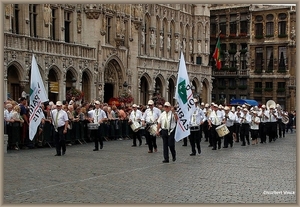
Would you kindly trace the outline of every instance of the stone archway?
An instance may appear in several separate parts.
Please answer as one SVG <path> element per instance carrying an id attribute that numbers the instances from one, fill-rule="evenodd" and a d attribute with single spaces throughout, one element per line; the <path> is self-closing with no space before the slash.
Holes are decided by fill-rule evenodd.
<path id="1" fill-rule="evenodd" d="M 12 65 L 8 67 L 7 74 L 7 97 L 13 100 L 17 101 L 20 96 L 21 96 L 22 88 L 20 82 L 20 76 L 17 68 L 13 65 Z"/>
<path id="2" fill-rule="evenodd" d="M 106 65 L 105 69 L 104 70 L 104 88 L 103 101 L 107 103 L 108 103 L 110 98 L 116 98 L 122 93 L 123 89 L 123 83 L 125 82 L 121 67 L 119 63 L 115 59 L 111 59 Z"/>

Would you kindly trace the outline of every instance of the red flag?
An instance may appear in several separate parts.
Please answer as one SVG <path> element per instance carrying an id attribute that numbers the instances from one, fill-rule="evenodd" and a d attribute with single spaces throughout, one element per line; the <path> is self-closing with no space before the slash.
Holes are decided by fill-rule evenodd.
<path id="1" fill-rule="evenodd" d="M 221 65 L 220 52 L 221 49 L 220 44 L 220 39 L 218 36 L 218 39 L 215 50 L 213 56 L 213 57 L 216 62 L 216 66 L 219 71 L 221 69 Z"/>

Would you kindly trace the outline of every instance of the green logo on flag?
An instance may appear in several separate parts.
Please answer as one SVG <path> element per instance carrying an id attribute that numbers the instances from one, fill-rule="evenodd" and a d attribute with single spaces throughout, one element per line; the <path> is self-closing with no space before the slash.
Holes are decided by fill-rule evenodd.
<path id="1" fill-rule="evenodd" d="M 186 83 L 184 79 L 183 81 L 178 84 L 178 93 L 181 99 L 184 104 L 187 102 L 187 96 L 186 87 Z"/>

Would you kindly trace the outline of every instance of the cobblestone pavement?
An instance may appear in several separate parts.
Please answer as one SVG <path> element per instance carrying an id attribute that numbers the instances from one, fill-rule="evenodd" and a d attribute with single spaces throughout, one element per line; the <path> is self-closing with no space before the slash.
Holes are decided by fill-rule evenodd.
<path id="1" fill-rule="evenodd" d="M 68 146 L 66 155 L 60 157 L 54 156 L 55 148 L 41 148 L 28 150 L 10 151 L 4 155 L 3 162 L 4 166 L 3 171 L 4 175 L 3 200 L 4 204 L 48 203 L 52 204 L 61 203 L 82 203 L 122 204 L 133 203 L 138 204 L 203 203 L 296 203 L 296 134 L 294 133 L 270 143 L 242 147 L 240 143 L 235 143 L 233 148 L 222 148 L 213 152 L 207 142 L 201 141 L 202 155 L 190 156 L 191 151 L 189 143 L 187 147 L 182 146 L 182 141 L 176 143 L 177 158 L 176 162 L 162 163 L 162 139 L 157 137 L 158 152 L 150 154 L 144 138 L 142 146 L 138 147 L 131 147 L 132 140 L 105 141 L 103 150 L 93 152 L 94 144 L 90 143 L 79 145 Z"/>

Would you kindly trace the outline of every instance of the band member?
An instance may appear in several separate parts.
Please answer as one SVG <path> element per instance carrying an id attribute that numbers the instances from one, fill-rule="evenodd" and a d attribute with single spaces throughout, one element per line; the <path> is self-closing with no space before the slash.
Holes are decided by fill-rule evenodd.
<path id="1" fill-rule="evenodd" d="M 52 122 L 55 130 L 54 134 L 54 138 L 56 147 L 56 152 L 55 156 L 60 156 L 65 154 L 66 152 L 66 142 L 65 144 L 67 131 L 68 123 L 68 116 L 66 111 L 64 110 L 62 110 L 62 103 L 61 101 L 57 101 L 56 104 L 56 109 L 52 110 Z"/>
<path id="2" fill-rule="evenodd" d="M 141 126 L 140 124 L 142 117 L 142 113 L 141 111 L 137 109 L 137 105 L 135 104 L 132 105 L 132 110 L 129 117 L 129 122 L 128 120 L 129 125 L 136 124 Z M 138 146 L 136 144 L 136 139 L 140 140 L 139 141 L 139 146 L 141 146 L 142 142 L 141 136 L 140 134 L 140 127 L 136 130 L 132 132 L 133 143 L 132 147 Z"/>
<path id="3" fill-rule="evenodd" d="M 205 142 L 208 142 L 209 141 L 210 133 L 208 125 L 208 120 L 207 120 L 210 114 L 211 110 L 208 103 L 206 103 L 204 108 L 203 111 L 205 115 L 206 118 L 203 124 L 202 125 L 203 133 L 204 131 Z"/>
<path id="4" fill-rule="evenodd" d="M 99 149 L 99 143 L 100 145 L 100 149 L 104 148 L 103 147 L 104 128 L 104 124 L 102 123 L 107 120 L 107 116 L 105 112 L 105 111 L 100 108 L 100 103 L 99 101 L 95 101 L 95 107 L 93 115 L 93 123 L 98 124 L 99 124 L 98 129 L 99 130 L 93 130 L 95 135 L 94 136 L 95 149 L 94 147 L 93 151 L 98 151 Z"/>
<path id="5" fill-rule="evenodd" d="M 142 119 L 142 126 L 145 126 L 145 131 L 146 139 L 148 147 L 148 153 L 153 153 L 153 148 L 155 152 L 157 152 L 156 135 L 154 135 L 149 132 L 149 128 L 153 125 L 155 126 L 156 123 L 161 113 L 161 110 L 154 106 L 154 104 L 153 100 L 149 100 L 148 103 L 148 107 L 149 107 L 144 113 Z"/>
<path id="6" fill-rule="evenodd" d="M 196 155 L 196 151 L 195 146 L 196 144 L 197 148 L 198 154 L 201 154 L 201 150 L 200 143 L 201 139 L 200 132 L 200 127 L 203 123 L 206 118 L 202 110 L 198 106 L 198 100 L 194 98 L 195 108 L 191 115 L 190 120 L 190 132 L 189 139 L 191 147 L 192 152 L 190 155 L 190 156 L 194 156 Z"/>
<path id="7" fill-rule="evenodd" d="M 250 125 L 250 131 L 251 135 L 252 145 L 258 144 L 258 139 L 259 129 L 260 119 L 257 115 L 257 111 L 252 111 L 252 115 Z"/>
<path id="8" fill-rule="evenodd" d="M 216 104 L 215 103 L 212 107 L 213 110 L 212 111 L 209 117 L 208 121 L 211 132 L 212 142 L 212 150 L 216 150 L 217 148 L 217 143 L 218 145 L 218 149 L 221 149 L 221 140 L 217 132 L 216 133 L 216 128 L 221 125 L 221 123 L 223 119 L 222 113 L 218 112 L 218 105 Z"/>
<path id="9" fill-rule="evenodd" d="M 235 113 L 236 118 L 234 126 L 235 126 L 235 135 L 236 141 L 234 142 L 239 142 L 240 138 L 240 128 L 241 124 L 240 123 L 240 119 L 239 119 L 241 115 L 242 111 L 241 112 L 242 107 L 241 106 L 237 106 Z"/>
<path id="10" fill-rule="evenodd" d="M 267 127 L 268 118 L 267 113 L 266 106 L 264 105 L 262 105 L 259 112 L 258 111 L 257 115 L 260 119 L 259 130 L 259 136 L 261 140 L 260 143 L 266 143 Z"/>
<path id="11" fill-rule="evenodd" d="M 241 124 L 240 133 L 240 138 L 242 142 L 242 145 L 240 146 L 246 146 L 245 139 L 246 137 L 247 144 L 250 145 L 249 135 L 250 125 L 249 125 L 251 121 L 251 115 L 250 115 L 248 110 L 246 107 L 242 109 L 242 111 L 241 115 L 239 119 Z"/>
<path id="12" fill-rule="evenodd" d="M 277 119 L 278 115 L 276 111 L 275 110 L 275 106 L 271 105 L 269 108 L 269 117 L 267 125 L 268 130 L 269 134 L 268 133 L 269 138 L 269 142 L 275 141 L 276 140 L 277 126 Z"/>
<path id="13" fill-rule="evenodd" d="M 178 119 L 176 111 L 174 109 L 169 102 L 165 102 L 164 105 L 165 110 L 160 115 L 157 121 L 157 136 L 161 136 L 163 140 L 163 154 L 164 160 L 161 162 L 166 163 L 170 162 L 169 161 L 169 149 L 172 155 L 172 159 L 173 163 L 176 159 L 175 140 L 174 138 L 176 125 Z"/>
<path id="14" fill-rule="evenodd" d="M 231 148 L 233 145 L 233 135 L 232 137 L 234 130 L 234 122 L 236 118 L 235 117 L 234 113 L 230 111 L 230 107 L 226 106 L 224 108 L 225 114 L 225 118 L 224 116 L 223 123 L 225 124 L 229 131 L 229 133 L 224 136 L 224 144 L 223 148 L 228 148 L 228 145 L 229 143 Z"/>
<path id="15" fill-rule="evenodd" d="M 276 110 L 278 115 L 277 120 L 278 128 L 278 132 L 279 138 L 285 137 L 285 125 L 282 120 L 283 120 L 283 117 L 287 117 L 289 115 L 285 112 L 284 111 L 278 103 L 276 106 Z"/>

